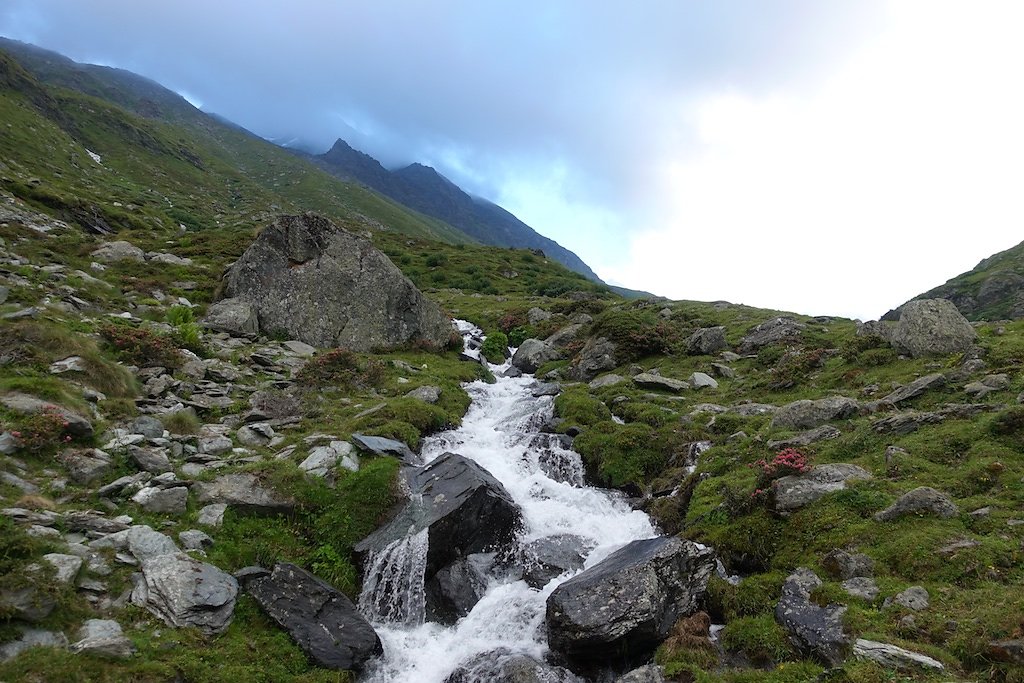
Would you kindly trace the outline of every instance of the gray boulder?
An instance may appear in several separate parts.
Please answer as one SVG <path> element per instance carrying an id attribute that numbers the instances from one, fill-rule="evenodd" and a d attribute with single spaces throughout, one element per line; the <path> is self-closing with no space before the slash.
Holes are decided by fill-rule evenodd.
<path id="1" fill-rule="evenodd" d="M 909 302 L 902 307 L 899 321 L 892 332 L 891 344 L 898 352 L 917 358 L 928 356 L 940 356 L 966 352 L 970 349 L 976 337 L 976 332 L 951 301 L 944 299 L 924 299 Z"/>
<path id="2" fill-rule="evenodd" d="M 82 625 L 77 634 L 78 640 L 70 645 L 71 652 L 78 653 L 85 652 L 96 655 L 117 659 L 123 659 L 131 657 L 136 650 L 133 644 L 124 634 L 118 621 L 98 619 L 89 619 Z"/>
<path id="3" fill-rule="evenodd" d="M 948 495 L 929 487 L 918 487 L 908 492 L 895 501 L 891 506 L 875 514 L 874 519 L 878 521 L 890 521 L 911 514 L 928 514 L 943 518 L 950 518 L 959 514 L 959 509 Z"/>
<path id="4" fill-rule="evenodd" d="M 141 434 L 147 438 L 152 439 L 162 438 L 164 431 L 164 427 L 162 422 L 153 416 L 145 415 L 137 418 L 131 423 L 130 433 Z"/>
<path id="5" fill-rule="evenodd" d="M 514 653 L 506 648 L 499 649 L 477 655 L 459 666 L 445 679 L 444 683 L 585 683 L 582 679 L 566 669 L 548 664 L 525 653 Z"/>
<path id="6" fill-rule="evenodd" d="M 0 612 L 7 614 L 28 622 L 40 622 L 53 612 L 57 601 L 50 591 L 45 591 L 32 584 L 17 587 L 5 588 L 0 587 Z"/>
<path id="7" fill-rule="evenodd" d="M 437 304 L 425 298 L 391 261 L 367 239 L 340 228 L 324 217 L 308 213 L 298 216 L 282 216 L 262 231 L 256 240 L 225 274 L 225 296 L 243 298 L 256 308 L 260 332 L 267 334 L 283 330 L 292 338 L 317 347 L 342 347 L 357 351 L 394 346 L 415 340 L 423 340 L 441 348 L 449 342 L 452 329 L 450 321 Z"/>
<path id="8" fill-rule="evenodd" d="M 843 632 L 842 619 L 847 607 L 831 604 L 823 608 L 811 601 L 811 592 L 821 585 L 820 579 L 809 569 L 799 567 L 784 583 L 780 600 L 776 607 L 775 618 L 787 633 L 791 642 L 803 655 L 814 658 L 829 666 L 838 666 L 847 656 L 851 647 L 851 639 Z"/>
<path id="9" fill-rule="evenodd" d="M 604 337 L 588 340 L 569 369 L 568 376 L 572 379 L 579 381 L 588 382 L 603 372 L 611 370 L 617 366 L 616 359 L 616 344 Z"/>
<path id="10" fill-rule="evenodd" d="M 80 484 L 88 484 L 107 475 L 113 468 L 113 463 L 111 457 L 103 451 L 98 449 L 69 449 L 58 452 L 56 459 L 66 467 L 72 480 Z"/>
<path id="11" fill-rule="evenodd" d="M 614 683 L 666 683 L 666 679 L 663 671 L 661 667 L 655 664 L 649 664 L 633 670 L 617 678 Z"/>
<path id="12" fill-rule="evenodd" d="M 880 665 L 885 669 L 908 670 L 919 668 L 940 671 L 944 670 L 944 665 L 933 658 L 889 644 L 857 638 L 853 647 L 854 658 L 872 661 Z"/>
<path id="13" fill-rule="evenodd" d="M 816 400 L 798 400 L 781 407 L 774 415 L 771 424 L 772 428 L 780 429 L 799 430 L 811 429 L 836 420 L 846 419 L 855 415 L 860 409 L 860 404 L 856 400 L 840 396 Z"/>
<path id="14" fill-rule="evenodd" d="M 589 382 L 589 389 L 598 389 L 618 384 L 626 380 L 618 374 L 611 373 L 600 376 L 594 379 Z"/>
<path id="15" fill-rule="evenodd" d="M 873 601 L 878 597 L 880 590 L 872 577 L 853 577 L 842 582 L 842 587 L 847 594 L 856 597 L 869 601 Z"/>
<path id="16" fill-rule="evenodd" d="M 945 417 L 939 413 L 931 412 L 906 411 L 876 420 L 871 423 L 872 429 L 879 433 L 899 435 L 904 435 L 912 433 L 925 426 L 941 423 Z"/>
<path id="17" fill-rule="evenodd" d="M 316 576 L 290 563 L 277 563 L 271 574 L 258 577 L 248 582 L 246 590 L 260 606 L 318 666 L 333 670 L 361 670 L 368 660 L 382 653 L 382 644 L 375 631 L 346 596 Z"/>
<path id="18" fill-rule="evenodd" d="M 405 394 L 405 398 L 412 398 L 420 400 L 430 404 L 435 404 L 439 400 L 441 393 L 441 389 L 435 386 L 425 385 L 412 390 Z"/>
<path id="19" fill-rule="evenodd" d="M 197 502 L 201 505 L 216 503 L 226 504 L 235 509 L 255 513 L 288 513 L 294 508 L 295 502 L 292 498 L 288 497 L 262 485 L 256 475 L 245 473 L 223 475 L 210 482 L 201 482 L 196 484 Z"/>
<path id="20" fill-rule="evenodd" d="M 571 342 L 575 340 L 583 329 L 584 325 L 577 323 L 572 323 L 561 328 L 544 340 L 549 345 L 556 348 L 564 348 Z"/>
<path id="21" fill-rule="evenodd" d="M 821 565 L 832 577 L 844 580 L 859 577 L 871 577 L 874 573 L 874 561 L 868 556 L 861 553 L 851 553 L 840 549 L 836 549 L 823 556 Z"/>
<path id="22" fill-rule="evenodd" d="M 742 338 L 738 349 L 740 354 L 748 354 L 755 353 L 766 346 L 779 343 L 791 341 L 797 338 L 806 325 L 787 317 L 777 317 L 755 327 L 749 334 Z"/>
<path id="23" fill-rule="evenodd" d="M 946 382 L 945 376 L 941 373 L 934 373 L 919 378 L 907 385 L 898 389 L 881 399 L 883 402 L 895 404 L 918 397 L 927 391 L 944 386 Z"/>
<path id="24" fill-rule="evenodd" d="M 65 431 L 72 436 L 82 438 L 90 438 L 93 434 L 93 426 L 90 421 L 77 413 L 63 406 L 56 404 L 25 394 L 14 392 L 0 396 L 0 403 L 13 412 L 21 414 L 35 414 L 43 412 L 52 412 L 61 417 L 67 424 Z"/>
<path id="25" fill-rule="evenodd" d="M 256 338 L 260 332 L 258 314 L 256 308 L 251 302 L 241 298 L 231 297 L 219 301 L 212 304 L 207 308 L 206 315 L 200 322 L 205 327 L 211 330 L 224 332 L 237 337 Z"/>
<path id="26" fill-rule="evenodd" d="M 928 590 L 921 586 L 913 586 L 885 600 L 882 606 L 887 606 L 894 604 L 901 606 L 914 611 L 921 611 L 927 609 L 930 603 Z"/>
<path id="27" fill-rule="evenodd" d="M 524 568 L 524 578 L 527 584 L 534 588 L 540 589 L 553 579 L 568 571 L 576 571 L 583 568 L 586 554 L 592 549 L 585 538 L 570 534 L 559 534 L 534 540 L 524 546 L 521 553 L 521 561 Z"/>
<path id="28" fill-rule="evenodd" d="M 717 389 L 719 385 L 717 381 L 705 373 L 701 372 L 695 372 L 688 378 L 688 382 L 694 389 L 701 389 L 705 388 L 712 389 Z"/>
<path id="29" fill-rule="evenodd" d="M 659 537 L 629 543 L 601 562 L 558 586 L 547 599 L 546 617 L 549 645 L 555 650 L 578 661 L 638 660 L 648 656 L 666 637 L 677 619 L 696 611 L 716 563 L 714 553 L 709 548 L 675 537 Z"/>
<path id="30" fill-rule="evenodd" d="M 124 261 L 145 262 L 145 252 L 140 248 L 126 241 L 112 241 L 104 244 L 90 254 L 92 258 L 98 261 L 106 263 L 111 263 Z"/>
<path id="31" fill-rule="evenodd" d="M 351 440 L 358 448 L 381 456 L 390 455 L 395 457 L 407 464 L 416 465 L 422 462 L 416 454 L 404 443 L 393 439 L 356 433 L 352 435 Z"/>
<path id="32" fill-rule="evenodd" d="M 181 515 L 186 511 L 188 496 L 188 488 L 184 486 L 177 486 L 168 488 L 148 487 L 139 490 L 131 499 L 146 511 L 174 515 Z"/>
<path id="33" fill-rule="evenodd" d="M 142 580 L 137 583 L 131 593 L 131 604 L 144 608 L 171 626 L 179 628 L 193 626 L 208 635 L 215 635 L 226 630 L 231 621 L 239 585 L 235 578 L 212 565 L 200 562 L 182 553 L 156 555 L 142 562 Z"/>
<path id="34" fill-rule="evenodd" d="M 714 355 L 723 350 L 727 347 L 724 326 L 715 326 L 717 327 L 701 328 L 695 331 L 690 337 L 687 342 L 687 353 L 691 355 Z"/>
<path id="35" fill-rule="evenodd" d="M 802 508 L 829 493 L 845 489 L 848 482 L 872 479 L 872 475 L 861 467 L 855 465 L 842 463 L 817 465 L 805 474 L 785 476 L 772 482 L 776 511 L 787 512 Z"/>
<path id="36" fill-rule="evenodd" d="M 561 358 L 561 351 L 539 339 L 525 339 L 517 349 L 511 360 L 512 365 L 525 373 L 535 373 L 540 366 L 546 363 Z"/>
<path id="37" fill-rule="evenodd" d="M 635 375 L 632 379 L 634 383 L 640 388 L 670 391 L 676 393 L 689 389 L 690 385 L 684 381 L 646 372 Z"/>

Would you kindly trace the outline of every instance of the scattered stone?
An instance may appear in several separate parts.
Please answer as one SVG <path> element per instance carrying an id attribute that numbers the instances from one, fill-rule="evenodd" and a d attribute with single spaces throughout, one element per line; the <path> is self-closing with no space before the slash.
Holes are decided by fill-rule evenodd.
<path id="1" fill-rule="evenodd" d="M 646 372 L 633 376 L 633 381 L 639 388 L 670 391 L 677 393 L 690 388 L 690 385 L 686 382 L 655 374 Z"/>
<path id="2" fill-rule="evenodd" d="M 625 378 L 616 374 L 612 373 L 600 376 L 590 381 L 589 388 L 593 390 L 615 385 L 625 381 Z"/>
<path id="3" fill-rule="evenodd" d="M 841 584 L 844 590 L 851 596 L 861 598 L 870 602 L 875 600 L 878 597 L 880 590 L 873 579 L 868 577 L 855 577 L 845 580 Z"/>
<path id="4" fill-rule="evenodd" d="M 182 547 L 186 550 L 202 550 L 213 545 L 214 541 L 208 534 L 196 529 L 191 529 L 179 533 L 178 537 L 182 544 Z"/>
<path id="5" fill-rule="evenodd" d="M 9 431 L 0 432 L 0 454 L 9 455 L 17 451 L 20 447 L 20 443 Z"/>
<path id="6" fill-rule="evenodd" d="M 347 597 L 314 575 L 292 564 L 278 562 L 270 575 L 253 579 L 247 583 L 247 591 L 260 606 L 318 666 L 333 670 L 361 670 L 367 661 L 383 652 L 381 641 L 373 629 Z"/>
<path id="7" fill-rule="evenodd" d="M 614 683 L 666 683 L 664 672 L 661 667 L 655 664 L 649 664 L 633 670 L 617 678 Z"/>
<path id="8" fill-rule="evenodd" d="M 969 351 L 976 337 L 976 332 L 951 301 L 944 299 L 924 299 L 909 302 L 902 307 L 898 324 L 892 332 L 891 344 L 900 353 L 916 358 L 928 356 L 943 356 Z"/>
<path id="9" fill-rule="evenodd" d="M 536 325 L 541 322 L 549 319 L 552 317 L 551 313 L 537 307 L 531 307 L 527 313 L 528 321 L 530 325 Z"/>
<path id="10" fill-rule="evenodd" d="M 141 434 L 149 439 L 154 439 L 163 438 L 165 429 L 162 422 L 158 419 L 152 416 L 143 415 L 134 420 L 131 426 L 131 432 L 137 434 Z"/>
<path id="11" fill-rule="evenodd" d="M 860 405 L 858 401 L 844 397 L 830 397 L 825 399 L 813 400 L 798 400 L 781 407 L 774 415 L 770 426 L 775 429 L 802 430 L 811 429 L 836 420 L 846 419 L 852 417 L 860 411 Z"/>
<path id="12" fill-rule="evenodd" d="M 895 404 L 917 397 L 928 391 L 939 388 L 945 385 L 947 380 L 942 373 L 934 373 L 922 377 L 915 380 L 909 384 L 893 392 L 881 399 L 884 402 Z"/>
<path id="13" fill-rule="evenodd" d="M 161 474 L 171 471 L 173 468 L 164 449 L 160 448 L 142 448 L 133 446 L 128 449 L 129 457 L 139 470 L 155 474 Z"/>
<path id="14" fill-rule="evenodd" d="M 73 584 L 83 564 L 83 559 L 75 555 L 56 553 L 50 553 L 42 556 L 42 559 L 52 566 L 55 571 L 54 577 L 57 582 L 65 585 L 69 585 Z"/>
<path id="15" fill-rule="evenodd" d="M 588 382 L 603 372 L 612 370 L 617 367 L 615 357 L 617 349 L 613 342 L 604 337 L 588 339 L 588 340 L 568 370 L 568 375 L 571 379 Z"/>
<path id="16" fill-rule="evenodd" d="M 687 353 L 690 355 L 714 355 L 725 349 L 727 345 L 725 334 L 725 328 L 721 326 L 706 328 L 701 328 L 695 331 L 690 337 L 687 342 Z"/>
<path id="17" fill-rule="evenodd" d="M 157 555 L 145 560 L 141 564 L 143 580 L 137 583 L 131 594 L 131 604 L 143 607 L 172 627 L 194 626 L 207 635 L 215 635 L 226 630 L 231 621 L 238 589 L 237 581 L 232 576 L 209 564 L 200 562 L 183 553 Z"/>
<path id="18" fill-rule="evenodd" d="M 937 424 L 943 421 L 944 417 L 938 413 L 927 412 L 908 411 L 874 421 L 870 425 L 877 433 L 892 434 L 899 436 L 910 434 L 927 425 Z"/>
<path id="19" fill-rule="evenodd" d="M 268 334 L 278 330 L 286 331 L 292 338 L 319 348 L 343 347 L 358 352 L 393 346 L 420 339 L 442 349 L 449 341 L 453 326 L 439 306 L 426 298 L 370 240 L 338 227 L 326 218 L 310 213 L 297 216 L 282 216 L 260 232 L 255 241 L 228 270 L 223 279 L 226 297 L 240 297 L 250 302 L 255 310 L 260 331 Z"/>
<path id="20" fill-rule="evenodd" d="M 708 375 L 702 372 L 695 372 L 689 377 L 688 381 L 689 385 L 695 389 L 704 389 L 702 388 L 715 389 L 719 388 L 718 382 Z"/>
<path id="21" fill-rule="evenodd" d="M 309 358 L 315 355 L 317 350 L 315 347 L 298 340 L 291 340 L 283 342 L 282 346 L 300 357 Z"/>
<path id="22" fill-rule="evenodd" d="M 39 493 L 39 487 L 34 484 L 6 471 L 0 471 L 0 481 L 6 484 L 14 487 L 18 489 L 23 493 L 29 495 L 33 495 Z"/>
<path id="23" fill-rule="evenodd" d="M 889 644 L 861 639 L 857 639 L 854 644 L 853 654 L 856 658 L 875 662 L 887 669 L 907 670 L 917 668 L 922 668 L 940 671 L 944 670 L 943 664 L 930 657 Z"/>
<path id="24" fill-rule="evenodd" d="M 872 577 L 874 573 L 874 561 L 868 556 L 861 553 L 850 553 L 840 549 L 836 549 L 826 554 L 822 559 L 822 566 L 832 577 L 845 580 L 857 577 Z"/>
<path id="25" fill-rule="evenodd" d="M 48 592 L 42 591 L 34 585 L 30 584 L 18 587 L 6 588 L 0 587 L 0 612 L 28 622 L 40 622 L 51 614 L 56 605 L 56 599 Z"/>
<path id="26" fill-rule="evenodd" d="M 709 548 L 675 537 L 658 537 L 652 539 L 633 541 L 597 564 L 558 586 L 548 598 L 546 616 L 549 645 L 572 659 L 601 661 L 644 658 L 658 646 L 678 619 L 695 611 L 703 597 L 709 579 L 715 568 L 715 555 Z"/>
<path id="27" fill-rule="evenodd" d="M 181 515 L 186 511 L 188 498 L 188 488 L 184 486 L 165 488 L 148 487 L 140 490 L 131 499 L 145 510 L 149 512 L 168 514 L 176 516 Z"/>
<path id="28" fill-rule="evenodd" d="M 921 611 L 929 608 L 929 594 L 927 590 L 920 586 L 913 586 L 885 600 L 883 604 L 884 607 L 894 604 L 916 611 Z"/>
<path id="29" fill-rule="evenodd" d="M 989 643 L 989 654 L 999 661 L 1007 662 L 1024 665 L 1024 639 L 1012 639 L 1008 640 L 993 641 Z"/>
<path id="30" fill-rule="evenodd" d="M 294 508 L 295 502 L 292 498 L 288 497 L 262 485 L 256 475 L 247 473 L 236 473 L 221 476 L 211 482 L 200 482 L 195 485 L 197 493 L 197 502 L 201 505 L 213 503 L 225 503 L 233 508 L 247 512 L 271 514 L 289 512 Z"/>
<path id="31" fill-rule="evenodd" d="M 842 463 L 817 465 L 804 474 L 786 476 L 776 480 L 772 484 L 775 502 L 775 509 L 780 512 L 789 512 L 808 505 L 829 493 L 845 489 L 848 482 L 872 479 L 871 474 L 859 466 Z"/>
<path id="32" fill-rule="evenodd" d="M 440 397 L 441 393 L 441 389 L 435 386 L 425 385 L 412 390 L 405 394 L 405 398 L 411 398 L 420 400 L 430 404 L 436 404 Z"/>
<path id="33" fill-rule="evenodd" d="M 417 464 L 421 462 L 418 456 L 405 444 L 399 441 L 382 437 L 372 436 L 356 433 L 351 436 L 351 440 L 358 448 L 380 456 L 391 455 L 408 464 Z"/>
<path id="34" fill-rule="evenodd" d="M 126 261 L 145 262 L 145 254 L 143 250 L 126 241 L 112 241 L 104 244 L 90 254 L 94 260 L 104 263 L 110 263 Z"/>
<path id="35" fill-rule="evenodd" d="M 818 442 L 837 438 L 841 435 L 841 431 L 837 428 L 831 425 L 824 425 L 801 433 L 789 438 L 778 440 L 769 440 L 767 443 L 769 449 L 776 450 L 804 447 Z"/>
<path id="36" fill-rule="evenodd" d="M 530 392 L 533 397 L 556 396 L 561 392 L 561 387 L 558 383 L 537 383 Z"/>
<path id="37" fill-rule="evenodd" d="M 230 452 L 233 448 L 233 444 L 230 438 L 222 435 L 216 435 L 208 437 L 201 437 L 198 442 L 198 448 L 200 453 L 216 456 Z"/>
<path id="38" fill-rule="evenodd" d="M 71 651 L 75 653 L 85 652 L 96 655 L 118 659 L 130 658 L 136 650 L 133 644 L 123 633 L 121 626 L 117 621 L 98 619 L 89 619 L 82 625 L 77 634 L 78 640 L 70 646 Z"/>
<path id="39" fill-rule="evenodd" d="M 734 369 L 721 363 L 711 363 L 711 367 L 714 374 L 718 377 L 731 379 L 736 377 L 736 373 Z"/>
<path id="40" fill-rule="evenodd" d="M 200 509 L 197 518 L 197 523 L 201 525 L 216 528 L 220 527 L 223 522 L 223 517 L 227 508 L 227 504 L 219 503 L 207 505 Z"/>
<path id="41" fill-rule="evenodd" d="M 561 351 L 539 339 L 526 339 L 519 346 L 512 358 L 511 364 L 525 373 L 533 373 L 546 363 L 561 358 Z"/>
<path id="42" fill-rule="evenodd" d="M 729 412 L 745 417 L 749 417 L 777 413 L 780 409 L 774 405 L 754 403 L 740 403 L 729 408 Z"/>
<path id="43" fill-rule="evenodd" d="M 959 513 L 959 509 L 948 495 L 929 487 L 918 487 L 905 494 L 898 499 L 889 507 L 875 514 L 875 521 L 890 521 L 909 514 L 929 514 L 944 518 L 954 517 Z"/>
<path id="44" fill-rule="evenodd" d="M 810 569 L 800 568 L 787 578 L 782 590 L 782 596 L 775 610 L 775 619 L 786 631 L 792 643 L 802 654 L 816 659 L 829 666 L 839 666 L 850 651 L 850 638 L 843 632 L 842 619 L 847 607 L 833 604 L 822 607 L 811 601 L 811 593 L 821 585 L 821 581 Z"/>
<path id="45" fill-rule="evenodd" d="M 968 384 L 963 389 L 969 394 L 980 400 L 990 393 L 1009 388 L 1010 384 L 1010 379 L 1009 375 L 1005 373 L 989 375 L 979 381 Z"/>
<path id="46" fill-rule="evenodd" d="M 298 467 L 312 476 L 327 477 L 334 468 L 339 465 L 350 471 L 359 471 L 359 457 L 355 455 L 353 446 L 349 443 L 344 441 L 332 441 L 329 445 L 321 446 L 310 451 L 309 455 Z"/>
<path id="47" fill-rule="evenodd" d="M 111 457 L 103 451 L 98 449 L 66 449 L 57 454 L 56 459 L 66 467 L 71 478 L 75 482 L 81 484 L 88 484 L 107 475 L 112 470 L 113 466 Z"/>
<path id="48" fill-rule="evenodd" d="M 233 336 L 249 338 L 254 338 L 259 335 L 259 323 L 256 309 L 253 304 L 240 298 L 226 298 L 212 304 L 207 309 L 206 316 L 200 321 L 203 326 L 214 331 L 225 332 Z"/>

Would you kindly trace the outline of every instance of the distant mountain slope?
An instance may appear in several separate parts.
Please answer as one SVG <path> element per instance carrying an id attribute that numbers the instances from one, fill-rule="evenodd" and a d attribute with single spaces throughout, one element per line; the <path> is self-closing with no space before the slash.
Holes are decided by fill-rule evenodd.
<path id="1" fill-rule="evenodd" d="M 355 179 L 421 213 L 442 220 L 482 243 L 498 246 L 539 249 L 558 262 L 596 282 L 602 281 L 576 254 L 534 230 L 502 207 L 480 198 L 471 196 L 431 167 L 418 164 L 413 164 L 392 172 L 387 170 L 374 158 L 349 146 L 344 140 L 339 139 L 329 151 L 316 157 L 325 168 L 341 177 Z"/>
<path id="2" fill-rule="evenodd" d="M 977 321 L 1024 318 L 1024 242 L 984 259 L 972 270 L 954 277 L 945 283 L 918 296 L 913 299 L 944 298 L 953 302 L 966 318 Z M 897 309 L 886 314 L 882 319 L 891 319 L 898 316 Z"/>

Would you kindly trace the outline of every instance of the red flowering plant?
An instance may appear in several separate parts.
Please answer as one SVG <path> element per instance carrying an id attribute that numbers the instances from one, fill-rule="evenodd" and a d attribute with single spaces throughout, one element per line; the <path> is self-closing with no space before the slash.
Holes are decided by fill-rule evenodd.
<path id="1" fill-rule="evenodd" d="M 23 417 L 14 428 L 10 430 L 10 434 L 16 439 L 20 447 L 30 451 L 35 452 L 64 443 L 70 442 L 72 437 L 66 433 L 69 423 L 63 414 L 55 407 L 49 406 L 39 412 Z"/>
<path id="2" fill-rule="evenodd" d="M 756 487 L 751 497 L 757 498 L 767 494 L 770 490 L 772 482 L 785 476 L 802 474 L 808 472 L 811 468 L 806 455 L 793 448 L 787 448 L 777 453 L 770 461 L 761 459 L 748 466 L 759 469 Z"/>

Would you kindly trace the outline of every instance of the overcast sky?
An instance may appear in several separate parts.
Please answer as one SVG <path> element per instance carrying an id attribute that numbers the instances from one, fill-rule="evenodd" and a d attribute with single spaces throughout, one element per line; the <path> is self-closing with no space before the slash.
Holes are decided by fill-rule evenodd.
<path id="1" fill-rule="evenodd" d="M 540 232 L 571 248 L 608 281 L 676 298 L 730 301 L 808 313 L 872 318 L 1024 239 L 1024 3 L 1017 0 L 679 0 L 624 2 L 522 0 L 512 3 L 468 1 L 211 0 L 4 0 L 0 7 L 0 34 L 52 48 L 77 60 L 123 67 L 154 79 L 269 139 L 297 139 L 326 150 L 338 136 L 393 167 L 415 161 L 432 165 L 468 190 L 502 204 Z"/>

